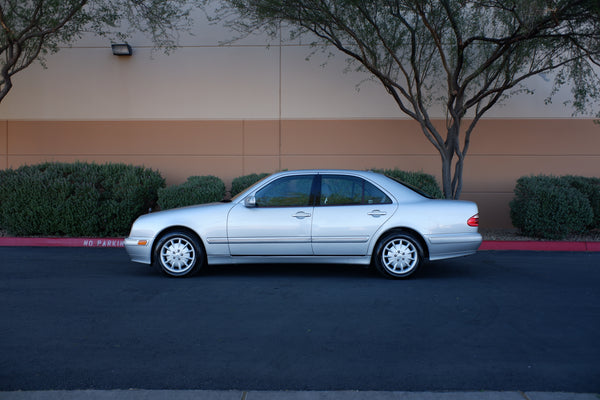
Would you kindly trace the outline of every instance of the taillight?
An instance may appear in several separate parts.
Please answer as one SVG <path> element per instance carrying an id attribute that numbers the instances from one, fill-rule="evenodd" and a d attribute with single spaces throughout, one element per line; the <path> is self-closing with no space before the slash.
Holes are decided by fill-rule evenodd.
<path id="1" fill-rule="evenodd" d="M 479 214 L 477 214 L 468 219 L 467 224 L 469 226 L 474 227 L 478 227 L 479 225 Z"/>

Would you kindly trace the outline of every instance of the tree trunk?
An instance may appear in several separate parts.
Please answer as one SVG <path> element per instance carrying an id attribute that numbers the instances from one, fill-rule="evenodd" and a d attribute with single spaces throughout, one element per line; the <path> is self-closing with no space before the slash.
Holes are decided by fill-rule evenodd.
<path id="1" fill-rule="evenodd" d="M 461 195 L 462 189 L 462 178 L 464 161 L 464 157 L 459 157 L 456 163 L 455 167 L 455 171 L 452 185 L 453 187 L 453 194 L 452 199 L 459 199 Z"/>
<path id="2" fill-rule="evenodd" d="M 451 150 L 448 155 L 447 149 L 445 153 L 441 153 L 442 167 L 442 178 L 443 194 L 446 199 L 453 199 L 453 189 L 452 184 L 453 180 L 452 173 L 452 157 L 453 153 Z"/>
<path id="3" fill-rule="evenodd" d="M 442 176 L 444 197 L 447 199 L 455 199 L 455 190 L 454 192 L 456 178 L 453 174 L 453 167 L 452 169 L 453 160 L 458 139 L 459 127 L 455 120 L 447 129 L 446 140 L 442 149 L 443 152 L 442 157 Z"/>
<path id="4" fill-rule="evenodd" d="M 421 121 L 422 130 L 428 139 L 436 148 L 440 154 L 442 165 L 442 187 L 444 198 L 449 199 L 458 199 L 460 195 L 460 190 L 462 186 L 462 163 L 464 154 L 460 153 L 458 142 L 459 140 L 460 123 L 455 123 L 448 128 L 445 143 L 431 123 Z M 453 162 L 455 153 L 459 158 L 457 162 L 456 169 L 453 168 Z"/>

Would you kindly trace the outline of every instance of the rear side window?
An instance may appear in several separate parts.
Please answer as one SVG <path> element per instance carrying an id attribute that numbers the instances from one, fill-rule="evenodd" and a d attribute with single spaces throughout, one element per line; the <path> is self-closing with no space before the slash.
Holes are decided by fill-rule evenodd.
<path id="1" fill-rule="evenodd" d="M 357 205 L 370 204 L 388 204 L 392 203 L 391 199 L 382 191 L 369 182 L 357 177 L 338 175 L 323 175 L 321 178 L 321 187 L 319 204 L 323 206 Z"/>

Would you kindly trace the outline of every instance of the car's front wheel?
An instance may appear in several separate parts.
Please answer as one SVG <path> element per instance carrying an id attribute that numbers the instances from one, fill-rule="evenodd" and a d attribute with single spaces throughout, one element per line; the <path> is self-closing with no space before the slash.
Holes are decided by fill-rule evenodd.
<path id="1" fill-rule="evenodd" d="M 391 232 L 381 239 L 376 247 L 374 264 L 378 272 L 386 278 L 398 279 L 407 278 L 416 272 L 422 261 L 423 255 L 423 251 L 419 241 L 412 234 L 401 232 Z"/>
<path id="2" fill-rule="evenodd" d="M 160 238 L 155 248 L 155 252 L 154 256 L 155 264 L 161 271 L 170 276 L 178 277 L 191 276 L 200 270 L 204 263 L 204 255 L 202 246 L 194 236 L 186 232 L 180 231 L 175 231 L 167 234 Z"/>

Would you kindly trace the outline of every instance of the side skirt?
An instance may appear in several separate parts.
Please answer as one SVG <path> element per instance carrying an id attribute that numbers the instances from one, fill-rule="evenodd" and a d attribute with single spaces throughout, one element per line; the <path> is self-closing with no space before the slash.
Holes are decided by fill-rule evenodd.
<path id="1" fill-rule="evenodd" d="M 208 264 L 214 265 L 235 264 L 282 264 L 286 263 L 305 264 L 318 263 L 325 264 L 341 264 L 364 265 L 369 265 L 371 261 L 371 256 L 348 256 L 344 257 L 336 256 L 208 256 L 207 258 Z"/>

